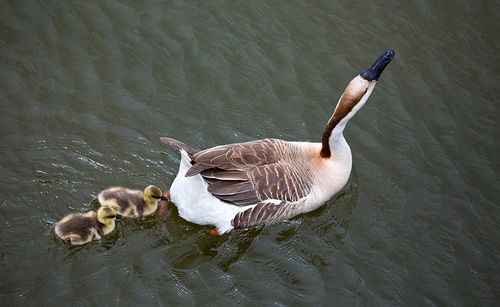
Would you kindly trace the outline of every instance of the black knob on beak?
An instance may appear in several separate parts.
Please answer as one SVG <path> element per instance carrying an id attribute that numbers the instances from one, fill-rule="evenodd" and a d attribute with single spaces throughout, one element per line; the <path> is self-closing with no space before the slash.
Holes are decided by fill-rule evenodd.
<path id="1" fill-rule="evenodd" d="M 369 81 L 378 80 L 381 74 L 386 67 L 392 60 L 394 58 L 395 54 L 394 50 L 389 49 L 382 54 L 373 64 L 369 69 L 365 70 L 359 74 L 363 77 L 363 78 Z"/>

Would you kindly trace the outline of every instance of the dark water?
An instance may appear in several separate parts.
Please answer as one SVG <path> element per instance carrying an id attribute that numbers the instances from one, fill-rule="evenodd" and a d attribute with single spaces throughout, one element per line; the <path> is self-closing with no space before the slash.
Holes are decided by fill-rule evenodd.
<path id="1" fill-rule="evenodd" d="M 70 304 L 77 305 L 225 305 L 367 305 L 482 306 L 498 304 L 500 298 L 499 153 L 498 105 L 500 4 L 496 1 L 454 1 L 443 4 L 432 1 L 256 1 L 126 1 L 2 1 L 0 5 L 0 131 L 1 215 L 0 298 L 1 306 Z M 106 186 L 119 185 L 138 188 L 154 183 L 166 190 L 177 172 L 178 154 L 159 141 L 160 136 L 172 136 L 199 148 L 266 137 L 316 142 L 347 83 L 388 47 L 398 52 L 367 103 L 347 126 L 346 137 L 352 148 L 354 169 L 350 180 L 343 192 L 317 211 L 240 235 L 209 236 L 210 227 L 194 225 L 181 219 L 174 207 L 163 219 L 156 214 L 140 221 L 120 220 L 115 231 L 100 241 L 74 248 L 57 240 L 49 228 L 67 213 L 91 210 L 88 201 Z"/>

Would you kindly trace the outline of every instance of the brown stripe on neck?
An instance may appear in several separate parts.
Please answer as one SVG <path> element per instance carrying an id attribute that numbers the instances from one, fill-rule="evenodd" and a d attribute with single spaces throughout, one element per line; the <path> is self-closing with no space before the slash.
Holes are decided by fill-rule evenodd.
<path id="1" fill-rule="evenodd" d="M 333 130 L 338 124 L 341 120 L 347 116 L 361 99 L 366 91 L 355 91 L 351 90 L 351 82 L 341 97 L 335 112 L 327 124 L 322 136 L 322 146 L 320 154 L 322 158 L 331 158 L 331 151 L 329 141 Z"/>

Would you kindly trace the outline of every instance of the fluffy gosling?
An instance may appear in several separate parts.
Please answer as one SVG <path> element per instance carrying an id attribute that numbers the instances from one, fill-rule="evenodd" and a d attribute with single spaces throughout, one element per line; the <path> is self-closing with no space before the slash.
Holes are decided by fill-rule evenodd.
<path id="1" fill-rule="evenodd" d="M 163 194 L 160 188 L 153 185 L 149 185 L 143 191 L 137 190 L 133 190 L 122 187 L 112 187 L 102 191 L 98 194 L 97 199 L 102 206 L 108 206 L 114 208 L 119 213 L 126 217 L 133 218 L 140 218 L 154 213 L 158 206 L 160 200 L 169 200 Z"/>
<path id="2" fill-rule="evenodd" d="M 115 209 L 108 207 L 100 207 L 97 212 L 92 211 L 85 213 L 77 213 L 69 214 L 58 222 L 55 227 L 55 234 L 63 240 L 69 240 L 74 245 L 81 245 L 94 240 L 100 240 L 102 236 L 112 232 L 115 227 L 115 219 L 123 217 L 119 214 L 117 214 Z"/>

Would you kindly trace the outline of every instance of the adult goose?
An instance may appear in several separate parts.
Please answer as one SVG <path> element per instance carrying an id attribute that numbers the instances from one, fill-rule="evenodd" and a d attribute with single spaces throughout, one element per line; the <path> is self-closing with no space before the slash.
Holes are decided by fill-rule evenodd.
<path id="1" fill-rule="evenodd" d="M 292 142 L 276 139 L 265 139 L 219 146 L 203 150 L 197 150 L 181 142 L 171 138 L 161 138 L 162 141 L 180 150 L 181 159 L 178 173 L 170 189 L 171 200 L 178 208 L 180 216 L 188 221 L 202 225 L 214 225 L 220 234 L 235 229 L 244 229 L 271 222 L 290 218 L 296 215 L 317 209 L 344 187 L 350 175 L 352 163 L 351 150 L 343 135 L 343 131 L 348 121 L 366 102 L 373 90 L 382 72 L 395 56 L 394 50 L 386 50 L 369 69 L 363 71 L 351 81 L 340 98 L 333 114 L 329 120 L 323 133 L 321 143 L 301 142 Z"/>

